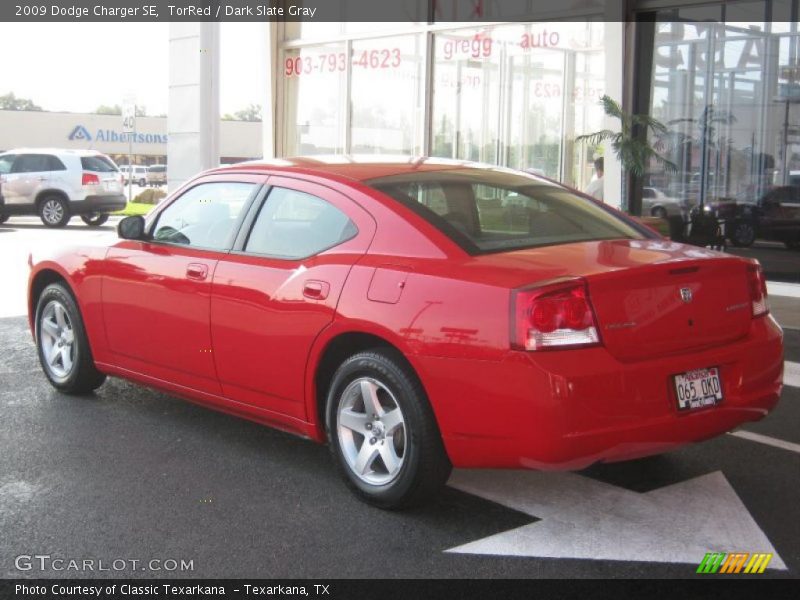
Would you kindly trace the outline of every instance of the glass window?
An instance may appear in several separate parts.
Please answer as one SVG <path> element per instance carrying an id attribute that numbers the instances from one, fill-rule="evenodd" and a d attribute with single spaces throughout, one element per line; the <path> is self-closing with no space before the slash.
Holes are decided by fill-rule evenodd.
<path id="1" fill-rule="evenodd" d="M 99 156 L 89 156 L 81 157 L 82 170 L 98 172 L 114 172 L 118 170 L 114 164 L 107 157 L 98 155 Z"/>
<path id="2" fill-rule="evenodd" d="M 57 171 L 66 170 L 66 167 L 63 163 L 58 157 L 50 155 L 48 156 L 49 168 L 51 171 Z"/>
<path id="3" fill-rule="evenodd" d="M 345 124 L 343 116 L 345 112 L 345 86 L 347 65 L 346 44 L 334 43 L 284 51 L 281 67 L 284 100 L 282 120 L 284 133 L 284 155 L 340 154 L 344 152 Z"/>
<path id="4" fill-rule="evenodd" d="M 636 229 L 593 202 L 559 187 L 534 178 L 506 171 L 464 170 L 459 171 L 420 173 L 376 179 L 367 183 L 418 213 L 469 252 L 474 254 L 584 241 L 643 237 Z"/>
<path id="5" fill-rule="evenodd" d="M 16 155 L 11 154 L 7 154 L 0 157 L 0 174 L 6 174 L 10 173 L 13 164 L 15 159 L 16 159 Z"/>
<path id="6" fill-rule="evenodd" d="M 350 219 L 341 211 L 329 203 L 315 196 L 299 191 L 276 187 L 272 189 L 257 218 L 248 238 L 245 251 L 285 259 L 299 259 L 311 256 L 333 247 L 355 236 L 357 229 Z"/>
<path id="7" fill-rule="evenodd" d="M 219 250 L 226 249 L 232 244 L 236 222 L 249 198 L 257 186 L 252 183 L 228 182 L 215 182 L 197 185 L 186 192 L 168 206 L 159 216 L 153 235 L 154 240 L 188 246 Z"/>
<path id="8" fill-rule="evenodd" d="M 419 34 L 376 39 L 353 41 L 352 46 L 351 63 L 352 95 L 351 99 L 352 113 L 350 153 L 423 154 L 424 101 L 421 84 L 424 70 L 425 38 Z"/>
<path id="9" fill-rule="evenodd" d="M 47 155 L 30 154 L 28 155 L 21 155 L 14 164 L 11 172 L 18 173 L 45 172 L 50 171 L 50 164 Z"/>

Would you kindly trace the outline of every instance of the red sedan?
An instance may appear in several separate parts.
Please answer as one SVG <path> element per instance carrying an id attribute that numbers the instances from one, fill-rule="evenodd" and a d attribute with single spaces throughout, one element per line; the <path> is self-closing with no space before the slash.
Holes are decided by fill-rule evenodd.
<path id="1" fill-rule="evenodd" d="M 128 217 L 119 223 L 120 240 L 109 247 L 83 247 L 30 259 L 29 316 L 44 373 L 56 389 L 69 393 L 89 393 L 113 374 L 321 442 L 327 441 L 346 482 L 363 498 L 382 507 L 400 507 L 424 500 L 444 484 L 452 467 L 579 469 L 598 461 L 617 461 L 656 453 L 715 436 L 766 415 L 778 402 L 782 378 L 782 331 L 768 313 L 765 282 L 758 262 L 670 242 L 620 213 L 550 181 L 507 169 L 433 159 L 363 160 L 341 157 L 248 163 L 209 171 L 190 181 L 145 217 Z"/>

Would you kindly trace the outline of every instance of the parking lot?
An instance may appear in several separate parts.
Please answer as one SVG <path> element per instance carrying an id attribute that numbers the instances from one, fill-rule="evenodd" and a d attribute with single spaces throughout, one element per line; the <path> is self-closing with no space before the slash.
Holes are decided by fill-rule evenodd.
<path id="1" fill-rule="evenodd" d="M 112 576 L 171 577 L 691 577 L 706 552 L 770 552 L 774 555 L 764 577 L 797 577 L 800 570 L 800 302 L 791 286 L 772 286 L 774 315 L 785 327 L 787 382 L 780 405 L 767 419 L 720 438 L 660 456 L 625 463 L 597 465 L 578 473 L 456 471 L 444 493 L 431 506 L 406 512 L 384 512 L 359 503 L 339 480 L 327 448 L 117 379 L 110 379 L 91 397 L 71 397 L 54 392 L 41 373 L 25 316 L 26 254 L 31 247 L 114 238 L 114 221 L 94 230 L 75 220 L 64 230 L 47 230 L 34 218 L 14 218 L 0 228 L 0 273 L 3 283 L 0 305 L 0 346 L 5 350 L 0 372 L 0 544 L 0 577 L 85 577 Z M 35 554 L 67 559 L 124 562 L 124 568 L 86 571 L 27 570 L 17 557 Z M 154 568 L 170 560 L 192 564 L 185 570 Z"/>

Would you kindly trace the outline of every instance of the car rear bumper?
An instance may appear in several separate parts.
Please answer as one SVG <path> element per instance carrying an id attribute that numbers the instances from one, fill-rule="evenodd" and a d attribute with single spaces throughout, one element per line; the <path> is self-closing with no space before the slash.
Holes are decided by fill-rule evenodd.
<path id="1" fill-rule="evenodd" d="M 128 202 L 123 194 L 110 194 L 108 195 L 88 195 L 84 200 L 70 203 L 70 207 L 73 214 L 100 213 L 112 212 L 124 209 Z"/>
<path id="2" fill-rule="evenodd" d="M 554 470 L 578 470 L 593 463 L 626 460 L 659 453 L 725 433 L 746 422 L 762 419 L 777 403 L 781 392 L 783 363 L 782 332 L 771 316 L 754 320 L 748 336 L 727 346 L 649 360 L 622 363 L 602 348 L 535 353 L 512 352 L 501 362 L 418 358 L 426 386 L 452 463 L 459 467 L 521 467 Z M 679 413 L 672 383 L 674 374 L 712 366 L 720 367 L 724 398 L 718 406 Z"/>

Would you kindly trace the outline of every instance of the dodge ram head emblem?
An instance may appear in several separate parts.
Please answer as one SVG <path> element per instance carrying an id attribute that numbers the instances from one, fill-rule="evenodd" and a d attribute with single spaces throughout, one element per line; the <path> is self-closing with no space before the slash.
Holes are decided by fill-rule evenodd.
<path id="1" fill-rule="evenodd" d="M 692 290 L 689 288 L 681 288 L 680 291 L 680 296 L 682 300 L 684 303 L 688 303 L 692 301 L 693 297 Z"/>

